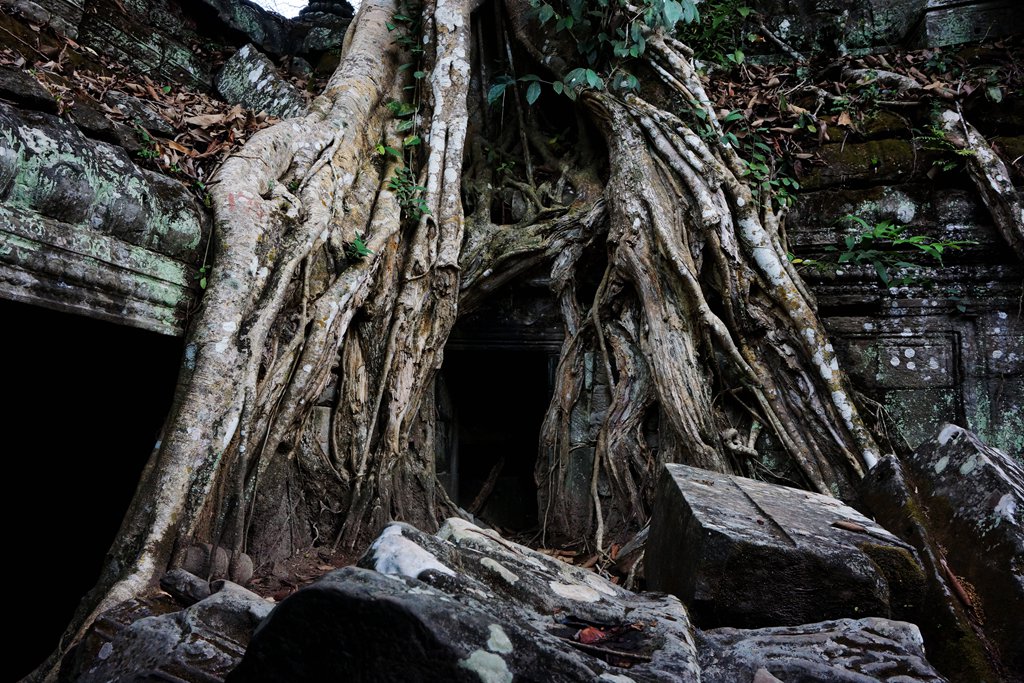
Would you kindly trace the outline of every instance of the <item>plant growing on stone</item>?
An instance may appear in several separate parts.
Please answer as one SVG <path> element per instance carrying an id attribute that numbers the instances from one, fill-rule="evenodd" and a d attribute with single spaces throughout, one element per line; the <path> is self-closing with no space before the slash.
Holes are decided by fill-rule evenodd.
<path id="1" fill-rule="evenodd" d="M 976 242 L 964 240 L 937 240 L 924 235 L 909 234 L 910 226 L 900 225 L 890 221 L 882 221 L 872 224 L 855 215 L 846 215 L 843 220 L 854 228 L 839 244 L 826 246 L 824 251 L 833 257 L 825 259 L 802 259 L 790 254 L 790 260 L 794 264 L 813 268 L 824 273 L 832 272 L 845 266 L 871 266 L 883 286 L 888 287 L 920 283 L 924 280 L 926 270 L 936 264 L 942 266 L 944 255 L 951 251 L 957 251 Z"/>

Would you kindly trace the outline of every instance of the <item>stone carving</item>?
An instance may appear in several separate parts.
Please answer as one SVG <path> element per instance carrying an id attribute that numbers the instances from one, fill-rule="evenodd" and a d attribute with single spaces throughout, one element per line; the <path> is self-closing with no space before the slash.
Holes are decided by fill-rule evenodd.
<path id="1" fill-rule="evenodd" d="M 839 683 L 860 683 L 865 681 L 938 682 L 945 681 L 926 660 L 920 632 L 914 624 L 877 618 L 865 618 L 860 620 L 846 619 L 805 625 L 747 630 L 723 628 L 700 632 L 698 638 L 703 683 L 733 683 L 752 680 L 756 683 L 775 681 L 825 681 Z"/>

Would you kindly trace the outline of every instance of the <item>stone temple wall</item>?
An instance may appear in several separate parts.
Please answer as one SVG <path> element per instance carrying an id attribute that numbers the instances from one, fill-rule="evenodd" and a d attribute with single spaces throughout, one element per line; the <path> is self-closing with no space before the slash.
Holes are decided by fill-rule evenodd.
<path id="1" fill-rule="evenodd" d="M 946 172 L 939 169 L 949 160 L 905 121 L 894 116 L 878 115 L 863 138 L 838 139 L 819 150 L 825 164 L 812 169 L 788 221 L 791 249 L 803 257 L 826 256 L 825 248 L 860 230 L 842 217 L 855 214 L 870 224 L 888 220 L 907 227 L 907 233 L 939 239 L 975 242 L 945 256 L 942 263 L 919 273 L 914 283 L 886 289 L 871 266 L 845 267 L 825 274 L 806 269 L 828 329 L 832 331 L 843 364 L 861 390 L 883 407 L 912 447 L 919 446 L 941 422 L 954 422 L 974 431 L 992 445 L 1019 456 L 1024 450 L 1024 323 L 1021 305 L 1024 269 L 994 227 L 960 163 Z M 1024 119 L 1012 115 L 1019 103 L 1009 102 L 1006 108 L 968 112 L 993 143 L 1011 151 L 1024 145 Z"/>

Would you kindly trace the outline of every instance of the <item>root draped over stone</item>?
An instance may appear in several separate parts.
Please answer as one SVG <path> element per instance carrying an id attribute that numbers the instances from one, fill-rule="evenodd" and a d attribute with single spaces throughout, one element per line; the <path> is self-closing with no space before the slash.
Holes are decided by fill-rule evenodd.
<path id="1" fill-rule="evenodd" d="M 600 132 L 607 154 L 607 180 L 588 166 L 595 155 L 578 154 L 552 189 L 517 180 L 534 205 L 523 224 L 495 225 L 489 211 L 497 177 L 479 159 L 487 107 L 469 107 L 479 95 L 470 63 L 484 61 L 483 41 L 473 42 L 470 2 L 431 0 L 422 7 L 425 82 L 417 116 L 425 146 L 413 159 L 427 212 L 415 219 L 389 186 L 398 162 L 375 151 L 378 144 L 403 148 L 386 103 L 405 98 L 411 56 L 399 49 L 387 27 L 397 8 L 393 0 L 365 0 L 350 29 L 339 68 L 306 117 L 287 120 L 257 134 L 223 166 L 211 187 L 216 217 L 215 268 L 187 346 L 177 400 L 97 585 L 69 630 L 68 646 L 99 612 L 145 592 L 191 543 L 206 542 L 253 554 L 258 570 L 282 558 L 256 538 L 294 535 L 289 551 L 304 543 L 355 548 L 395 518 L 426 528 L 459 511 L 436 479 L 434 379 L 449 334 L 460 313 L 479 307 L 488 295 L 527 272 L 546 269 L 563 318 L 565 337 L 542 433 L 536 472 L 539 516 L 553 537 L 592 538 L 598 550 L 646 521 L 660 464 L 678 461 L 723 472 L 746 472 L 754 440 L 743 446 L 737 432 L 770 433 L 780 457 L 791 462 L 810 489 L 849 497 L 857 478 L 877 461 L 878 448 L 857 414 L 849 384 L 805 289 L 787 260 L 771 205 L 760 205 L 742 179 L 742 163 L 730 147 L 703 140 L 657 98 L 590 91 L 581 94 L 575 116 Z M 683 46 L 658 34 L 648 39 L 649 86 L 661 94 L 699 103 L 715 126 L 717 118 Z M 570 423 L 589 407 L 588 364 L 603 378 L 607 401 L 592 443 L 577 443 Z M 515 44 L 527 55 L 539 55 L 538 36 L 525 18 L 527 3 L 507 2 Z M 593 298 L 582 301 L 583 281 L 596 253 L 605 268 Z M 524 154 L 546 155 L 535 131 L 516 131 Z M 583 456 L 590 486 L 576 487 L 570 477 Z M 358 236 L 372 253 L 359 260 L 348 247 Z M 463 201 L 477 208 L 467 218 Z"/>

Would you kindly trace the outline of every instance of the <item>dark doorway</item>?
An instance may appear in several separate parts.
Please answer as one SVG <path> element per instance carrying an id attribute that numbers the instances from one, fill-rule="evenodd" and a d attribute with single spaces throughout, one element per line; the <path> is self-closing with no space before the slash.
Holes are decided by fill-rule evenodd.
<path id="1" fill-rule="evenodd" d="M 537 526 L 537 494 L 534 472 L 542 422 L 551 397 L 552 364 L 555 357 L 544 350 L 447 350 L 442 371 L 451 428 L 447 446 L 448 481 L 459 505 L 477 515 L 487 523 L 511 531 L 521 531 Z"/>
<path id="2" fill-rule="evenodd" d="M 8 494 L 3 497 L 6 555 L 10 570 L 5 602 L 10 614 L 32 615 L 22 619 L 18 647 L 9 649 L 3 680 L 17 680 L 34 668 L 53 650 L 82 597 L 97 580 L 103 558 L 116 533 L 171 403 L 182 350 L 181 339 L 0 299 L 0 315 L 4 321 L 0 344 L 5 362 L 5 404 L 0 413 L 0 428 L 5 436 Z"/>

